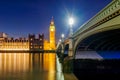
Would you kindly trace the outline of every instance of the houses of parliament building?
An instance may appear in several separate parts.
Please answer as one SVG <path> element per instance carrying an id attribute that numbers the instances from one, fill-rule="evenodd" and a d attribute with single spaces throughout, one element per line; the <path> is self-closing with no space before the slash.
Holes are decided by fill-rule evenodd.
<path id="1" fill-rule="evenodd" d="M 2 32 L 0 34 L 0 51 L 9 51 L 13 50 L 18 51 L 31 51 L 29 50 L 34 51 L 49 50 L 54 50 L 56 49 L 55 36 L 55 27 L 53 17 L 50 23 L 49 32 L 49 40 L 45 40 L 44 38 L 44 34 L 39 34 L 37 35 L 33 34 L 29 34 L 27 38 L 23 37 L 18 37 L 20 38 L 14 39 L 13 37 L 9 38 L 7 34 Z"/>

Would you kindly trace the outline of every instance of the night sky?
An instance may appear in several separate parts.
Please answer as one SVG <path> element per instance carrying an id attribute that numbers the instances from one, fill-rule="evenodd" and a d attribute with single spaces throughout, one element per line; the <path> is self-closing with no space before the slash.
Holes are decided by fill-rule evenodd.
<path id="1" fill-rule="evenodd" d="M 29 33 L 33 33 L 37 34 L 40 33 L 44 33 L 46 38 L 48 38 L 49 31 L 49 27 L 52 16 L 54 17 L 54 20 L 56 28 L 56 33 L 57 39 L 60 38 L 60 34 L 63 33 L 67 36 L 67 35 L 69 31 L 68 17 L 72 15 L 75 19 L 75 22 L 73 26 L 74 31 L 84 23 L 92 17 L 109 3 L 113 0 L 0 0 L 0 32 L 4 32 L 8 34 L 9 34 L 9 36 L 15 37 L 19 36 L 19 37 L 23 36 L 26 37 Z"/>

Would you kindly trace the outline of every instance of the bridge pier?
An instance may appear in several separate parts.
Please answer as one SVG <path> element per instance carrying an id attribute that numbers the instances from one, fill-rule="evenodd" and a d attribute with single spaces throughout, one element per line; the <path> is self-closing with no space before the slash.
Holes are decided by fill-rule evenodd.
<path id="1" fill-rule="evenodd" d="M 66 73 L 73 73 L 73 58 L 68 56 L 69 57 L 64 58 L 63 65 L 63 72 Z"/>
<path id="2" fill-rule="evenodd" d="M 68 56 L 64 58 L 63 63 L 63 72 L 66 73 L 73 73 L 73 40 L 71 36 L 69 39 L 69 43 Z"/>
<path id="3" fill-rule="evenodd" d="M 72 37 L 70 37 L 69 42 L 69 48 L 68 55 L 69 57 L 73 57 L 73 42 Z"/>

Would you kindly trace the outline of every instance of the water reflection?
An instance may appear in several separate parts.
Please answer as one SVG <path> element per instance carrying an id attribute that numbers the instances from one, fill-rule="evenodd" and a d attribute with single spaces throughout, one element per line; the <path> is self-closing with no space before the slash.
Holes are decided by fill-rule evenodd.
<path id="1" fill-rule="evenodd" d="M 0 73 L 6 73 L 10 72 L 13 73 L 18 72 L 25 71 L 29 70 L 29 54 L 27 53 L 19 54 L 21 53 L 13 53 L 15 54 L 9 53 L 3 53 L 5 54 L 0 54 Z"/>
<path id="2" fill-rule="evenodd" d="M 60 63 L 58 62 L 57 62 L 56 58 L 56 54 L 54 53 L 0 53 L 0 80 L 2 79 L 7 80 L 12 79 L 17 80 L 15 79 L 20 80 L 62 80 L 64 79 L 59 79 L 60 77 L 58 76 L 63 74 L 61 73 L 63 72 L 55 70 L 57 69 L 56 63 Z"/>

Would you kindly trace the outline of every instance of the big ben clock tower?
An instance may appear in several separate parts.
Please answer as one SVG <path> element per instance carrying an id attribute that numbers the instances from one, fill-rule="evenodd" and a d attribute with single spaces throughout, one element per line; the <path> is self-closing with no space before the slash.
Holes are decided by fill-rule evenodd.
<path id="1" fill-rule="evenodd" d="M 50 39 L 50 48 L 51 50 L 55 50 L 56 49 L 55 44 L 55 27 L 53 17 L 52 18 L 52 19 L 50 23 L 49 31 L 50 37 L 49 35 Z"/>

